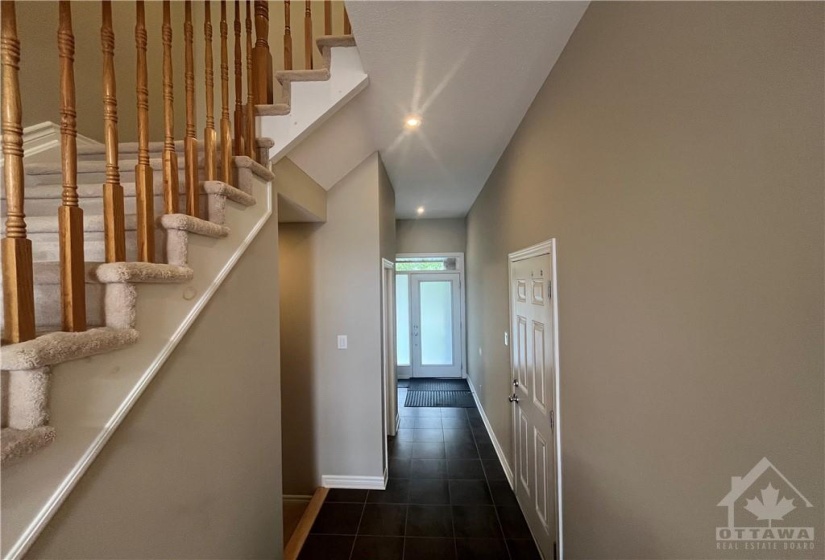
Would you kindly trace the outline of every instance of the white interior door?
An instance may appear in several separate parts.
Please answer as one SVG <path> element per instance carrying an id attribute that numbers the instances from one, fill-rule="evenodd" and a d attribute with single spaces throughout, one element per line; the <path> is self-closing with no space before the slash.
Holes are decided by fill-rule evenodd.
<path id="1" fill-rule="evenodd" d="M 460 310 L 459 273 L 439 273 L 435 274 L 415 273 L 409 275 L 410 295 L 411 377 L 461 377 Z"/>
<path id="2" fill-rule="evenodd" d="M 544 253 L 523 257 L 511 256 L 510 272 L 513 393 L 510 399 L 513 404 L 513 435 L 516 463 L 515 490 L 517 498 L 534 537 L 546 560 L 557 558 L 559 553 L 559 513 L 556 413 L 557 346 L 556 319 L 557 315 L 554 288 L 554 244 L 550 244 Z"/>

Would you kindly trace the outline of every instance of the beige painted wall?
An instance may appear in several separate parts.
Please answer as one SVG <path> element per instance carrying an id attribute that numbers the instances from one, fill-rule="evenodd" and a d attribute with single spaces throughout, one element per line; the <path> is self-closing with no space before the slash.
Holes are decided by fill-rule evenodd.
<path id="1" fill-rule="evenodd" d="M 46 121 L 60 123 L 59 104 L 59 61 L 57 45 L 58 5 L 56 1 L 37 1 L 28 0 L 18 2 L 17 9 L 18 32 L 21 43 L 21 62 L 20 81 L 24 127 Z M 97 140 L 103 139 L 102 60 L 100 41 L 101 10 L 99 2 L 71 2 L 75 40 L 75 73 L 78 133 Z M 135 14 L 134 2 L 113 2 L 112 10 L 115 35 L 115 61 L 118 101 L 119 135 L 121 141 L 137 141 L 136 81 Z M 162 80 L 162 44 L 161 40 L 162 2 L 145 2 L 148 39 L 148 63 L 150 118 L 150 139 L 163 140 Z M 175 124 L 176 138 L 183 138 L 185 122 L 184 108 L 183 2 L 172 2 L 173 47 L 176 103 Z"/>
<path id="2" fill-rule="evenodd" d="M 464 252 L 466 248 L 466 222 L 464 218 L 456 218 L 452 219 L 425 219 L 397 220 L 398 253 L 426 253 L 449 252 Z"/>
<path id="3" fill-rule="evenodd" d="M 555 237 L 558 241 L 558 268 L 565 557 L 587 559 L 821 557 L 825 507 L 823 329 L 823 94 L 824 5 L 820 3 L 592 3 L 469 214 L 467 251 L 470 372 L 496 435 L 512 461 L 508 393 L 511 369 L 501 334 L 508 329 L 507 253 Z M 730 489 L 731 477 L 745 475 L 762 457 L 768 457 L 816 506 L 793 512 L 792 526 L 816 526 L 818 538 L 814 553 L 717 551 L 714 527 L 726 524 L 725 509 L 715 506 Z"/>
<path id="4" fill-rule="evenodd" d="M 382 208 L 394 210 L 394 205 L 380 178 L 380 161 L 377 152 L 366 159 L 328 192 L 326 224 L 281 224 L 282 316 L 282 347 L 284 443 L 284 491 L 288 494 L 308 494 L 321 483 L 321 475 L 383 477 L 381 359 L 381 266 L 382 240 L 387 244 L 384 250 L 394 255 L 389 230 L 382 236 Z M 337 350 L 338 334 L 348 336 L 348 350 Z"/>
<path id="5" fill-rule="evenodd" d="M 278 226 L 275 218 L 268 222 L 206 308 L 26 557 L 31 558 L 198 558 L 276 558 L 282 552 L 281 467 L 278 270 Z"/>

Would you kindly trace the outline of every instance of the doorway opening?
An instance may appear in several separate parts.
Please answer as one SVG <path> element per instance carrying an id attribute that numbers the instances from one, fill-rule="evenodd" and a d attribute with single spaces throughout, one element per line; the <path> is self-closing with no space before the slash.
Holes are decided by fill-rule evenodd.
<path id="1" fill-rule="evenodd" d="M 464 301 L 464 253 L 444 253 L 440 254 L 397 254 L 395 266 L 396 324 L 396 366 L 398 379 L 425 378 L 461 378 L 466 377 Z"/>

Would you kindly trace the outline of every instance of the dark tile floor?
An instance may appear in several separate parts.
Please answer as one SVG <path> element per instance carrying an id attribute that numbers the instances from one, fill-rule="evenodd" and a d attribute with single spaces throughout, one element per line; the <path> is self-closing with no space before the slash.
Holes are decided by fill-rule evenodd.
<path id="1" fill-rule="evenodd" d="M 504 560 L 541 559 L 494 450 L 479 413 L 475 408 L 404 408 L 406 388 L 399 388 L 399 399 L 401 423 L 398 435 L 389 442 L 389 480 L 386 490 L 380 491 L 334 489 L 330 491 L 300 555 L 299 560 L 367 559 L 372 560 L 472 560 L 499 559 Z"/>

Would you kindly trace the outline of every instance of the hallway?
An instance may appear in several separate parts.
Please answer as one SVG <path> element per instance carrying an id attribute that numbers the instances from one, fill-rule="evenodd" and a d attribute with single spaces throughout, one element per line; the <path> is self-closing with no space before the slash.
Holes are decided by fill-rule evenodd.
<path id="1" fill-rule="evenodd" d="M 500 464 L 477 408 L 443 408 L 405 407 L 407 388 L 398 387 L 400 426 L 397 436 L 389 440 L 389 482 L 385 491 L 331 489 L 304 547 L 299 559 L 444 560 L 505 560 L 540 559 L 539 554 Z"/>

